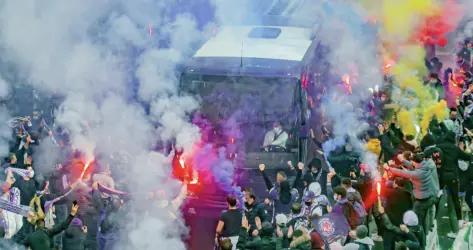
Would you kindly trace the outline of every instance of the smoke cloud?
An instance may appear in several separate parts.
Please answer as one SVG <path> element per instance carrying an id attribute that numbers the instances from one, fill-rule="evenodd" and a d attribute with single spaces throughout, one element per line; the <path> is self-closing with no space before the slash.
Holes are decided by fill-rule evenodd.
<path id="1" fill-rule="evenodd" d="M 153 151 L 158 142 L 175 141 L 178 146 L 189 148 L 200 139 L 199 129 L 188 121 L 188 115 L 199 106 L 191 97 L 179 97 L 177 91 L 178 82 L 177 65 L 183 62 L 203 39 L 205 35 L 198 28 L 195 20 L 190 14 L 180 13 L 174 1 L 66 1 L 51 0 L 42 3 L 21 0 L 12 2 L 3 2 L 0 8 L 0 45 L 3 57 L 16 66 L 15 74 L 24 78 L 30 87 L 49 93 L 62 96 L 63 100 L 56 115 L 56 124 L 67 131 L 73 148 L 82 151 L 90 161 L 97 155 L 104 156 L 102 161 L 114 162 L 113 156 L 126 154 L 127 162 L 125 173 L 117 178 L 126 183 L 133 197 L 126 210 L 130 212 L 123 221 L 129 225 L 124 230 L 120 249 L 155 249 L 157 244 L 165 249 L 185 249 L 182 237 L 186 232 L 179 213 L 175 211 L 175 217 L 163 216 L 163 208 L 154 205 L 145 199 L 148 192 L 159 189 L 167 194 L 166 199 L 172 200 L 179 192 L 180 188 L 177 182 L 170 180 L 170 160 L 168 156 Z M 52 170 L 56 162 L 60 161 L 61 152 L 54 149 L 55 145 L 46 141 L 38 151 L 45 157 L 38 159 L 38 163 L 45 172 Z M 0 154 L 7 154 L 11 130 L 0 126 Z M 2 80 L 0 84 L 0 99 L 8 95 L 8 85 Z M 0 113 L 1 120 L 8 120 L 8 111 L 2 107 Z"/>

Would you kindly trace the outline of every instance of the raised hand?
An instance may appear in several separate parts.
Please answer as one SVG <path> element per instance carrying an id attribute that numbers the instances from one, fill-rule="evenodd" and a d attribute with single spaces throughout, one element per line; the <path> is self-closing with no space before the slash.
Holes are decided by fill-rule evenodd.
<path id="1" fill-rule="evenodd" d="M 74 202 L 71 208 L 71 213 L 69 213 L 73 216 L 76 216 L 77 212 L 78 212 L 79 206 L 78 204 Z"/>
<path id="2" fill-rule="evenodd" d="M 302 171 L 304 168 L 304 164 L 301 162 L 300 161 L 297 165 L 298 169 Z"/>
<path id="3" fill-rule="evenodd" d="M 264 171 L 266 166 L 264 165 L 266 164 L 259 164 L 259 169 L 260 171 Z"/>

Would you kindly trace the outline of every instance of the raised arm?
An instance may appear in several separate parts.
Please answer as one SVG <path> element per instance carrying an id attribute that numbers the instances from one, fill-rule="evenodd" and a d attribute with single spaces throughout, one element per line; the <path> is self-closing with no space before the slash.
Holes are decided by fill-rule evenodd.
<path id="1" fill-rule="evenodd" d="M 52 229 L 48 230 L 47 231 L 48 236 L 52 237 L 53 236 L 60 233 L 66 229 L 69 225 L 77 213 L 79 206 L 80 205 L 74 204 L 73 203 L 71 210 L 71 212 L 67 219 L 59 224 L 55 225 Z"/>
<path id="2" fill-rule="evenodd" d="M 291 187 L 293 188 L 297 188 L 299 185 L 300 180 L 301 182 L 302 171 L 304 168 L 304 164 L 301 162 L 300 161 L 297 165 L 296 173 L 296 177 Z"/>
<path id="3" fill-rule="evenodd" d="M 266 184 L 267 190 L 271 190 L 273 187 L 273 185 L 271 181 L 265 172 L 265 164 L 260 164 L 259 166 L 259 170 L 260 170 L 263 176 L 265 184 Z"/>

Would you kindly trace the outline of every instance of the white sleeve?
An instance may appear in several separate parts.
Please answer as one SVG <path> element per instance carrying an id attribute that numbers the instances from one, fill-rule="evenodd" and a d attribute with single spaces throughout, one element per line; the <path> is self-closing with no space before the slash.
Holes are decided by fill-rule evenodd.
<path id="1" fill-rule="evenodd" d="M 275 145 L 285 147 L 288 139 L 288 134 L 285 132 L 283 132 L 276 140 L 272 141 L 271 145 Z"/>

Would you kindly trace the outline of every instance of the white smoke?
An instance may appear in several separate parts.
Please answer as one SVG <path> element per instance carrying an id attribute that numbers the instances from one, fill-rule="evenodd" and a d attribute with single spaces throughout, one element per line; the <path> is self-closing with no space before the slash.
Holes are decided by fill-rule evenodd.
<path id="1" fill-rule="evenodd" d="M 182 223 L 178 212 L 176 220 L 161 216 L 162 211 L 145 200 L 146 193 L 159 187 L 169 194 L 169 199 L 179 191 L 179 185 L 160 185 L 170 178 L 170 162 L 167 156 L 152 151 L 158 141 L 176 141 L 179 146 L 188 147 L 200 138 L 199 129 L 189 123 L 187 115 L 199 105 L 189 97 L 181 98 L 177 96 L 178 77 L 175 67 L 189 56 L 194 46 L 202 40 L 202 35 L 192 17 L 187 14 L 179 14 L 174 18 L 166 15 L 173 11 L 174 1 L 100 1 L 86 0 L 66 1 L 52 0 L 39 2 L 20 0 L 2 2 L 0 9 L 0 46 L 3 50 L 2 55 L 17 66 L 19 75 L 24 76 L 32 87 L 63 96 L 63 100 L 55 121 L 69 132 L 72 146 L 83 152 L 91 159 L 98 154 L 108 156 L 125 152 L 130 156 L 127 176 L 122 176 L 132 189 L 133 199 L 130 210 L 134 212 L 125 220 L 128 224 L 120 249 L 156 249 L 157 244 L 166 249 L 185 249 L 182 241 L 183 227 L 176 227 L 176 222 Z M 6 153 L 8 136 L 1 131 L 10 131 L 0 128 L 0 153 Z M 150 112 L 133 99 L 133 85 L 138 85 L 136 92 L 139 99 L 150 107 Z M 0 80 L 0 98 L 8 91 Z M 169 44 L 163 48 L 158 43 L 160 39 L 167 40 Z M 8 119 L 7 113 L 0 109 L 0 118 Z M 137 212 L 147 210 L 147 216 Z M 44 164 L 54 164 L 45 160 Z"/>
<path id="2" fill-rule="evenodd" d="M 367 160 L 372 169 L 376 168 L 377 163 L 369 156 L 360 137 L 369 127 L 367 121 L 366 106 L 372 96 L 368 89 L 381 88 L 383 81 L 383 75 L 381 71 L 381 62 L 377 45 L 379 42 L 373 28 L 370 28 L 366 21 L 364 12 L 355 4 L 345 1 L 332 1 L 328 2 L 315 4 L 311 13 L 317 13 L 321 23 L 316 32 L 316 36 L 329 50 L 327 59 L 331 66 L 332 76 L 329 83 L 325 82 L 325 86 L 330 86 L 328 93 L 323 99 L 322 108 L 327 117 L 331 122 L 334 139 L 327 141 L 323 146 L 326 154 L 345 143 L 345 138 L 349 138 L 356 151 L 361 154 L 363 160 Z M 352 90 L 348 90 L 347 86 L 343 86 L 342 77 L 348 74 L 350 86 Z"/>
<path id="3" fill-rule="evenodd" d="M 8 96 L 10 92 L 10 89 L 9 84 L 0 76 L 0 117 L 1 121 L 6 121 L 10 120 L 10 115 L 5 104 L 3 102 Z M 6 124 L 8 123 L 2 122 L 4 123 L 0 123 L 0 157 L 5 156 L 8 154 L 9 150 L 9 144 L 8 144 L 11 139 L 12 134 L 11 132 L 11 128 Z"/>

